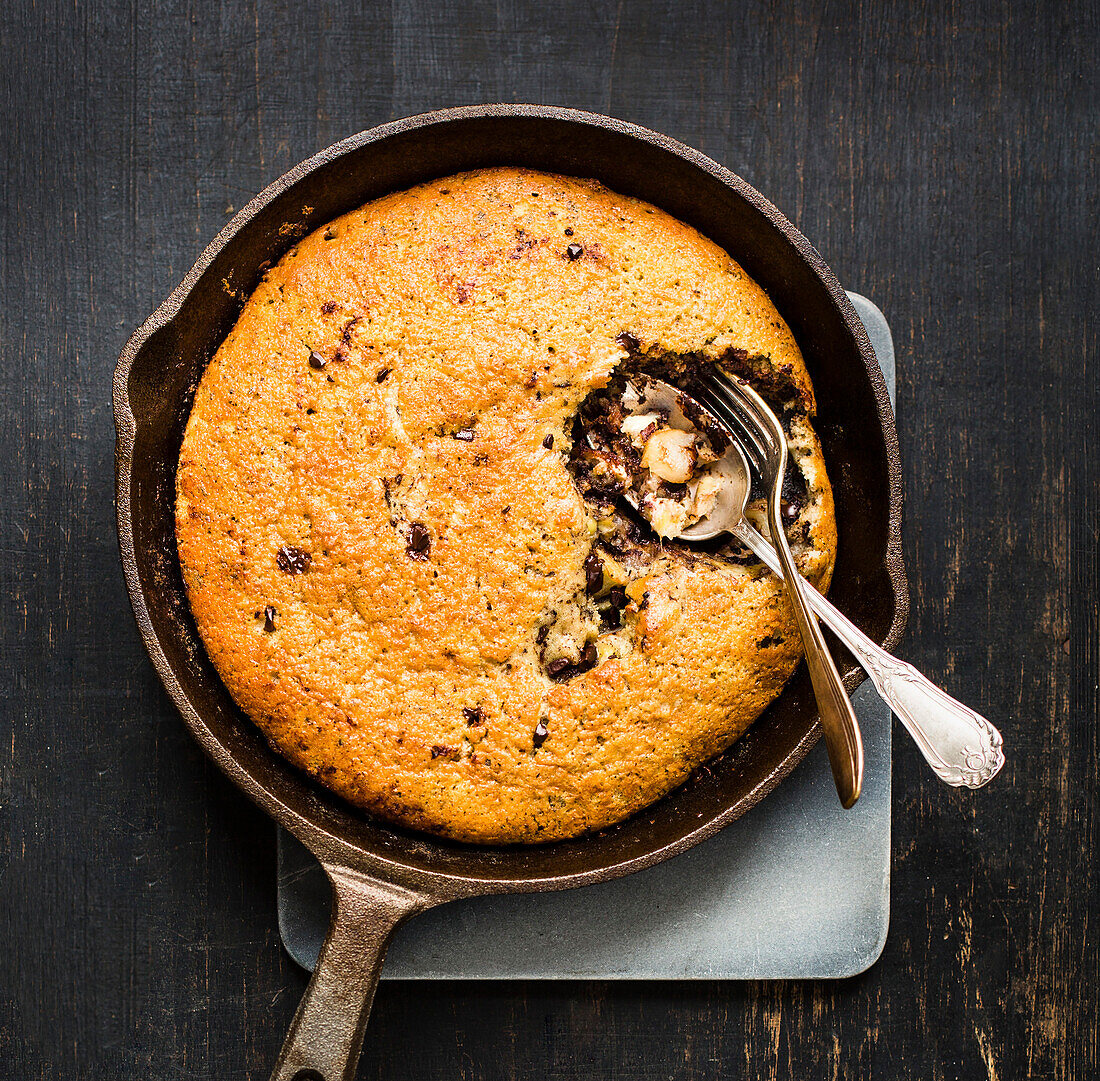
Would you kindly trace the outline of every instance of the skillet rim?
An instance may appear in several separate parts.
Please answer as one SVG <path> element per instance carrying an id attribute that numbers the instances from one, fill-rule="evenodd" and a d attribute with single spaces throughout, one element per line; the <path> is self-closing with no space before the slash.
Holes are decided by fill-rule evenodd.
<path id="1" fill-rule="evenodd" d="M 639 140 L 682 159 L 731 190 L 771 222 L 823 286 L 854 341 L 875 399 L 886 459 L 889 500 L 885 553 L 882 563 L 894 603 L 893 620 L 881 644 L 889 650 L 899 639 L 908 614 L 908 591 L 901 550 L 901 470 L 895 423 L 883 376 L 865 330 L 841 284 L 813 246 L 772 203 L 741 178 L 702 153 L 658 132 L 602 114 L 553 106 L 494 104 L 437 110 L 403 118 L 359 132 L 324 149 L 294 166 L 251 199 L 212 239 L 179 284 L 131 336 L 122 350 L 114 376 L 113 400 L 116 423 L 116 502 L 120 552 L 129 595 L 141 637 L 159 678 L 202 749 L 239 788 L 325 862 L 351 868 L 440 899 L 491 892 L 533 892 L 574 887 L 619 877 L 663 861 L 700 843 L 749 810 L 784 780 L 821 736 L 820 722 L 815 718 L 781 762 L 725 808 L 666 844 L 657 845 L 643 853 L 578 871 L 513 878 L 427 870 L 387 856 L 341 836 L 293 808 L 244 766 L 207 724 L 176 677 L 152 624 L 137 562 L 132 521 L 132 466 L 138 426 L 129 397 L 129 379 L 134 363 L 153 337 L 177 319 L 189 295 L 215 260 L 257 215 L 303 178 L 355 151 L 397 135 L 464 120 L 527 118 L 581 124 Z M 848 669 L 844 682 L 850 692 L 866 678 L 859 669 Z M 422 842 L 430 847 L 437 840 L 427 836 Z"/>

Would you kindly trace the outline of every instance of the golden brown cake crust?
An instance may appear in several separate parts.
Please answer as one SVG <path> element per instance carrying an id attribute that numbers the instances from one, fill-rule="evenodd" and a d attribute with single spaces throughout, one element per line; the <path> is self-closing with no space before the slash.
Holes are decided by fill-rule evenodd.
<path id="1" fill-rule="evenodd" d="M 612 824 L 668 793 L 701 763 L 730 745 L 777 694 L 801 655 L 796 628 L 777 581 L 756 568 L 667 547 L 608 561 L 630 600 L 619 628 L 601 628 L 585 586 L 585 562 L 608 521 L 582 499 L 566 464 L 577 405 L 626 357 L 619 336 L 628 331 L 643 352 L 716 360 L 740 348 L 792 379 L 806 408 L 791 424 L 792 445 L 810 491 L 799 518 L 802 569 L 824 586 L 831 572 L 836 541 L 831 492 L 811 424 L 813 394 L 795 339 L 766 296 L 720 248 L 663 212 L 588 181 L 505 168 L 455 176 L 377 200 L 304 239 L 264 278 L 204 374 L 186 430 L 177 475 L 177 542 L 190 602 L 208 652 L 231 693 L 283 755 L 350 801 L 392 821 L 471 842 L 533 842 L 564 838 Z M 547 648 L 571 660 L 594 640 L 597 665 L 556 683 L 547 673 Z"/>

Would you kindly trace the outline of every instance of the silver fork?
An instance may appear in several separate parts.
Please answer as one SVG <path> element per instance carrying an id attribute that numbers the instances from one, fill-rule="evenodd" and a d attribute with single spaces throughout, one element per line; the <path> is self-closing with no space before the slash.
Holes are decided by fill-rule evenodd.
<path id="1" fill-rule="evenodd" d="M 887 653 L 850 621 L 810 584 L 802 581 L 803 593 L 813 611 L 828 625 L 866 671 L 879 694 L 908 731 L 937 775 L 948 785 L 978 789 L 990 781 L 1005 763 L 1001 733 L 986 719 L 933 684 L 913 666 Z M 751 414 L 771 411 L 753 389 L 716 374 L 707 388 L 695 394 L 699 404 L 742 439 L 749 435 L 748 418 Z M 706 528 L 701 533 L 683 532 L 686 539 L 703 539 L 721 532 L 734 532 L 773 573 L 780 575 L 785 569 L 775 551 L 759 533 L 740 522 L 744 506 L 735 506 L 741 495 L 734 493 L 731 503 L 714 511 L 698 525 Z M 777 535 L 775 520 L 769 513 L 770 531 Z M 758 441 L 750 441 L 759 450 Z"/>
<path id="2" fill-rule="evenodd" d="M 809 584 L 799 574 L 789 547 L 781 515 L 781 490 L 788 463 L 786 435 L 774 413 L 751 387 L 740 386 L 716 374 L 713 389 L 705 388 L 695 395 L 697 401 L 731 428 L 767 492 L 767 515 L 771 544 L 742 515 L 732 530 L 765 564 L 784 579 L 804 646 L 804 652 L 820 714 L 831 768 L 840 801 L 848 809 L 860 796 L 865 755 L 857 718 L 806 594 Z M 683 535 L 691 536 L 690 527 Z"/>

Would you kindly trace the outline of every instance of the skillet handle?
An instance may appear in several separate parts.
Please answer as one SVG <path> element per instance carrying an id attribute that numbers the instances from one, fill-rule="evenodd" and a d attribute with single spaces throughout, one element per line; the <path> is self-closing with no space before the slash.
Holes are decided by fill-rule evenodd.
<path id="1" fill-rule="evenodd" d="M 354 1081 L 367 1022 L 388 944 L 399 925 L 414 914 L 438 903 L 437 899 L 392 885 L 340 866 L 322 864 L 332 884 L 334 896 L 330 927 L 315 969 L 295 1015 L 270 1081 Z"/>

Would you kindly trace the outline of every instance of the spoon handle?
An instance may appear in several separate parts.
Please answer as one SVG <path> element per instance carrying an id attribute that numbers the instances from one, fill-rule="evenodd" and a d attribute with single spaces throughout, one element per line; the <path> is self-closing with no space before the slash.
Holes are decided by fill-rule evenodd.
<path id="1" fill-rule="evenodd" d="M 867 672 L 882 699 L 888 704 L 915 741 L 935 773 L 950 786 L 977 789 L 988 783 L 1004 764 L 1002 735 L 989 721 L 936 686 L 911 665 L 896 658 L 877 645 L 809 583 L 804 581 L 804 594 L 810 606 L 840 639 Z M 774 549 L 759 533 L 749 527 L 758 543 L 746 540 L 753 552 L 777 575 L 782 575 L 782 567 Z"/>

